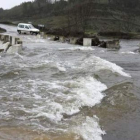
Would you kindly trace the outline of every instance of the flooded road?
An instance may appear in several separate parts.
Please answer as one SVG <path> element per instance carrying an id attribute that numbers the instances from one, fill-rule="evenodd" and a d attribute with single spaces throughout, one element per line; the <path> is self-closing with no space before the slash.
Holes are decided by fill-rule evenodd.
<path id="1" fill-rule="evenodd" d="M 0 25 L 0 27 L 7 29 L 7 34 L 18 36 L 23 40 L 23 51 L 21 54 L 7 55 L 0 55 L 0 140 L 80 140 L 139 140 L 140 136 L 139 132 L 140 128 L 140 101 L 140 56 L 137 51 L 139 43 L 139 40 L 121 40 L 121 49 L 118 51 L 113 51 L 96 47 L 90 47 L 76 46 L 64 43 L 55 42 L 48 40 L 40 39 L 35 36 L 27 35 L 18 35 L 16 32 L 16 28 L 12 26 Z"/>

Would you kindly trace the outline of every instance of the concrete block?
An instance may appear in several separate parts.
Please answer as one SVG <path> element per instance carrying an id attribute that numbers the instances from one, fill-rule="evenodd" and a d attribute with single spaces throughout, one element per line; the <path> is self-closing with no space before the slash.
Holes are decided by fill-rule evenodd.
<path id="1" fill-rule="evenodd" d="M 92 46 L 92 39 L 90 38 L 84 38 L 83 41 L 83 46 Z"/>
<path id="2" fill-rule="evenodd" d="M 0 40 L 4 43 L 9 42 L 9 35 L 0 35 Z"/>
<path id="3" fill-rule="evenodd" d="M 40 39 L 41 37 L 40 33 L 39 35 L 38 33 L 37 38 Z"/>
<path id="4" fill-rule="evenodd" d="M 17 37 L 10 36 L 10 40 L 9 38 L 11 47 L 12 45 L 19 44 L 17 42 L 21 39 L 19 38 L 15 38 Z"/>
<path id="5" fill-rule="evenodd" d="M 48 38 L 49 40 L 54 41 L 55 37 L 54 35 L 50 35 Z"/>
<path id="6" fill-rule="evenodd" d="M 47 36 L 45 32 L 41 32 L 39 38 L 47 39 L 45 38 L 47 38 Z"/>
<path id="7" fill-rule="evenodd" d="M 15 37 L 10 36 L 10 45 L 12 45 L 16 44 Z"/>
<path id="8" fill-rule="evenodd" d="M 44 37 L 45 33 L 43 32 L 40 33 L 41 37 Z"/>
<path id="9" fill-rule="evenodd" d="M 1 41 L 3 41 L 3 43 L 5 39 L 5 35 L 1 35 Z"/>
<path id="10" fill-rule="evenodd" d="M 5 52 L 7 51 L 10 45 L 10 42 L 6 42 L 6 43 L 1 45 L 0 48 L 1 49 Z"/>
<path id="11" fill-rule="evenodd" d="M 0 49 L 0 53 L 5 51 L 4 50 L 4 49 Z"/>
<path id="12" fill-rule="evenodd" d="M 65 41 L 65 37 L 64 36 L 60 36 L 59 39 L 60 42 L 64 43 Z"/>
<path id="13" fill-rule="evenodd" d="M 76 44 L 77 38 L 72 37 L 71 39 L 70 37 L 70 44 Z"/>
<path id="14" fill-rule="evenodd" d="M 111 41 L 107 41 L 106 44 L 107 48 L 112 49 L 120 49 L 120 44 L 119 40 L 115 40 Z"/>
<path id="15" fill-rule="evenodd" d="M 19 44 L 16 42 L 20 41 L 20 38 L 15 38 L 15 44 Z"/>
<path id="16" fill-rule="evenodd" d="M 43 36 L 43 39 L 46 39 L 47 37 L 47 35 L 45 33 Z"/>
<path id="17" fill-rule="evenodd" d="M 17 44 L 10 46 L 8 50 L 7 51 L 8 54 L 21 53 L 22 49 L 22 44 Z"/>
<path id="18" fill-rule="evenodd" d="M 5 43 L 10 41 L 10 36 L 9 35 L 5 35 L 4 41 Z"/>
<path id="19" fill-rule="evenodd" d="M 16 44 L 22 44 L 24 43 L 20 40 L 17 40 Z"/>

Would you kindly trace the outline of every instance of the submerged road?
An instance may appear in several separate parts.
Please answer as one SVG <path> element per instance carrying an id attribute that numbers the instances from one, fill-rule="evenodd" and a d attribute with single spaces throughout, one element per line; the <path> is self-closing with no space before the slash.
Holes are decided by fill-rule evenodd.
<path id="1" fill-rule="evenodd" d="M 67 43 L 54 42 L 49 40 L 40 39 L 36 36 L 28 35 L 18 35 L 16 31 L 16 27 L 4 25 L 0 25 L 0 27 L 7 29 L 7 34 L 20 37 L 23 41 L 23 51 L 21 54 L 7 55 L 0 55 L 0 135 L 0 140 L 25 140 L 47 139 L 56 140 L 133 140 L 139 140 L 140 136 L 139 132 L 140 128 L 140 77 L 140 57 L 139 52 L 136 51 L 139 47 L 140 40 L 121 40 L 121 49 L 118 51 L 113 51 L 96 47 L 87 47 L 67 44 Z"/>

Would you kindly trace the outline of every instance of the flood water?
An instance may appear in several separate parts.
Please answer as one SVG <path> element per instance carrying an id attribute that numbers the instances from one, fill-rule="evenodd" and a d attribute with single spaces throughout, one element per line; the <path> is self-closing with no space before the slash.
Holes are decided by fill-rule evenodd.
<path id="1" fill-rule="evenodd" d="M 0 140 L 140 140 L 140 69 L 140 55 L 138 51 L 140 40 L 121 40 L 120 44 L 122 48 L 118 51 L 114 51 L 95 47 L 87 47 L 72 45 L 65 43 L 55 42 L 45 39 L 37 38 L 36 36 L 26 35 L 18 35 L 16 32 L 16 27 L 3 25 L 0 25 L 0 27 L 7 29 L 7 34 L 20 37 L 23 41 L 23 50 L 21 54 L 8 55 L 6 54 L 0 54 Z"/>

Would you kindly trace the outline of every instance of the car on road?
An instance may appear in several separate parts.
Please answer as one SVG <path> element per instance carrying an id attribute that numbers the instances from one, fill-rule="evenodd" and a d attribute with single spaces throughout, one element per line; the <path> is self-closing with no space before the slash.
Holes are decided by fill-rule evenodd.
<path id="1" fill-rule="evenodd" d="M 21 23 L 19 23 L 17 27 L 17 31 L 19 34 L 24 33 L 34 35 L 32 34 L 36 34 L 36 35 L 40 33 L 40 30 L 36 28 L 31 24 Z"/>

